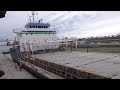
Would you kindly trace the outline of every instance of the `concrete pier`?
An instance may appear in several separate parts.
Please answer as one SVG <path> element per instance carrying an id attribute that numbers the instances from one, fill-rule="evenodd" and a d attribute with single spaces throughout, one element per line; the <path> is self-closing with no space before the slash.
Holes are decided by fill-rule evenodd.
<path id="1" fill-rule="evenodd" d="M 5 73 L 6 74 L 1 77 L 0 78 L 1 79 L 36 79 L 36 77 L 35 77 L 25 70 L 24 69 L 21 71 L 18 70 L 18 72 L 15 68 L 15 63 L 11 60 L 1 53 L 0 54 L 0 70 L 4 71 Z M 10 55 L 6 55 L 9 57 L 10 57 Z"/>

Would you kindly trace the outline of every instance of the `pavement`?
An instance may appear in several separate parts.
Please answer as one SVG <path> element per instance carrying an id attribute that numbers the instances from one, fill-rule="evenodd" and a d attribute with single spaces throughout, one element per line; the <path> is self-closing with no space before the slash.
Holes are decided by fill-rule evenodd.
<path id="1" fill-rule="evenodd" d="M 18 70 L 15 69 L 15 64 L 12 60 L 1 53 L 0 54 L 0 70 L 4 71 L 5 73 L 6 74 L 1 77 L 0 78 L 1 79 L 38 79 L 36 77 L 32 75 L 27 71 L 24 69 L 22 71 Z M 6 55 L 10 57 L 10 55 L 8 54 Z"/>

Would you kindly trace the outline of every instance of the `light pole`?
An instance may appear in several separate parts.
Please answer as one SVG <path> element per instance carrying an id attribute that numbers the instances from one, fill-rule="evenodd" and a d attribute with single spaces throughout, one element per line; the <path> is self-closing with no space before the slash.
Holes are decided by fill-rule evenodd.
<path id="1" fill-rule="evenodd" d="M 77 48 L 78 42 L 77 37 L 75 40 L 76 50 L 77 52 Z"/>
<path id="2" fill-rule="evenodd" d="M 87 40 L 87 52 L 88 54 L 88 49 L 89 37 Z"/>

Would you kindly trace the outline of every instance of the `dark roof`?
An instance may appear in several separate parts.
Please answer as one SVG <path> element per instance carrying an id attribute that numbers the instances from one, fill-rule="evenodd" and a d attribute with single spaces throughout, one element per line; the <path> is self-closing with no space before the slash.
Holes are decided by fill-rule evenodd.
<path id="1" fill-rule="evenodd" d="M 48 23 L 43 23 L 39 22 L 41 23 L 29 23 L 24 26 L 48 26 L 49 28 L 50 24 Z"/>
<path id="2" fill-rule="evenodd" d="M 0 11 L 0 18 L 1 18 L 5 17 L 6 11 Z"/>

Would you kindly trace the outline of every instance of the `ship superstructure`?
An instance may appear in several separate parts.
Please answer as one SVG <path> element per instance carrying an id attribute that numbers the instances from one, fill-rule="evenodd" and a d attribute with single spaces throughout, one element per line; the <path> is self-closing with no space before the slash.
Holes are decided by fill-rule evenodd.
<path id="1" fill-rule="evenodd" d="M 53 29 L 50 28 L 51 25 L 48 23 L 46 23 L 42 22 L 42 19 L 38 21 L 35 21 L 34 16 L 35 16 L 35 12 L 33 10 L 32 15 L 33 20 L 32 22 L 30 18 L 30 20 L 25 26 L 23 29 L 14 29 L 14 30 L 13 32 L 17 34 L 17 39 L 16 39 L 19 43 L 20 46 L 24 46 L 23 45 L 27 47 L 28 43 L 32 43 L 33 47 L 34 47 L 33 50 L 37 50 L 52 49 L 57 49 L 59 47 L 59 43 L 57 42 L 58 38 L 57 36 L 56 38 L 56 32 L 55 28 Z"/>

